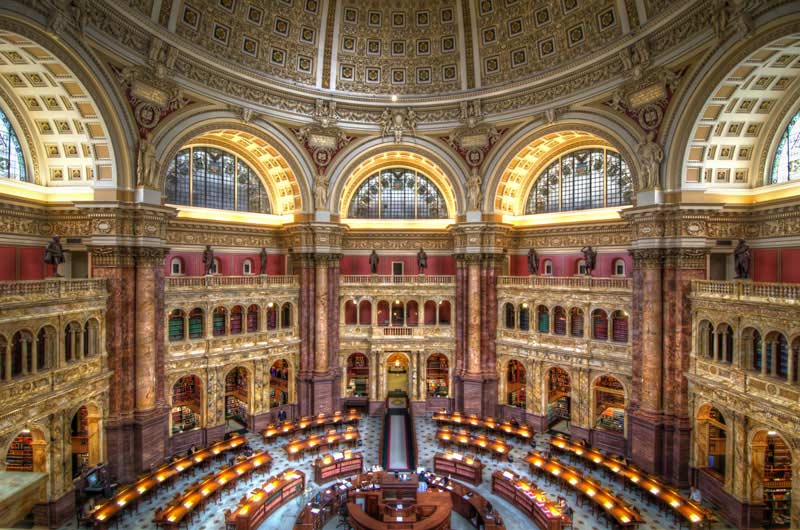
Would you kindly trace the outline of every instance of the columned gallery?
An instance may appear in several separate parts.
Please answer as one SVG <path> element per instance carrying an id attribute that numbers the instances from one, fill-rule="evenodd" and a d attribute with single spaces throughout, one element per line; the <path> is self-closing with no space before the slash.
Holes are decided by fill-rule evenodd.
<path id="1" fill-rule="evenodd" d="M 800 530 L 800 434 L 800 1 L 772 0 L 6 0 L 0 4 L 0 526 L 19 528 L 188 528 L 335 530 L 686 528 Z"/>

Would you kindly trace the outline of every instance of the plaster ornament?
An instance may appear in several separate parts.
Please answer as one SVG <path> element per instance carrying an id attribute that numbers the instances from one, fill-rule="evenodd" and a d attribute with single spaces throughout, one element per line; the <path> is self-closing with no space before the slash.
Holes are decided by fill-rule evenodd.
<path id="1" fill-rule="evenodd" d="M 151 140 L 151 136 L 149 133 L 147 137 L 139 140 L 139 147 L 137 159 L 137 185 L 150 189 L 155 189 L 158 177 L 158 163 L 155 146 Z"/>
<path id="2" fill-rule="evenodd" d="M 657 189 L 660 185 L 660 165 L 663 158 L 663 150 L 661 146 L 655 142 L 655 131 L 650 131 L 647 135 L 645 141 L 638 145 L 637 152 L 641 160 L 643 175 L 641 191 Z"/>
<path id="3" fill-rule="evenodd" d="M 324 174 L 318 174 L 314 181 L 314 192 L 315 210 L 326 210 L 327 206 L 328 186 L 329 181 Z"/>
<path id="4" fill-rule="evenodd" d="M 389 108 L 385 108 L 381 115 L 379 123 L 381 127 L 382 135 L 387 136 L 394 135 L 395 143 L 401 143 L 403 138 L 403 134 L 406 129 L 409 130 L 412 135 L 416 135 L 417 117 L 416 111 L 408 107 L 406 110 L 396 109 L 391 112 Z"/>
<path id="5" fill-rule="evenodd" d="M 470 210 L 479 211 L 482 197 L 482 179 L 477 169 L 473 169 L 472 173 L 468 180 L 468 202 Z"/>

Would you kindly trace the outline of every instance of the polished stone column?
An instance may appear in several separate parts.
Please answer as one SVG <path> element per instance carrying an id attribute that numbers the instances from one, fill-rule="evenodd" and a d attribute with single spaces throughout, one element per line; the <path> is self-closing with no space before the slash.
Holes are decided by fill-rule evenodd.
<path id="1" fill-rule="evenodd" d="M 126 247 L 110 247 L 90 247 L 93 278 L 106 278 L 109 294 L 106 304 L 106 350 L 108 354 L 107 366 L 110 372 L 108 414 L 106 426 L 107 454 L 110 474 L 117 482 L 126 483 L 135 479 L 138 470 L 132 457 L 134 453 L 134 400 L 136 384 L 134 368 L 135 334 L 135 312 L 130 310 L 135 306 L 135 273 L 133 249 Z"/>
<path id="2" fill-rule="evenodd" d="M 466 363 L 463 379 L 463 411 L 468 414 L 475 414 L 482 415 L 483 404 L 482 395 L 481 335 L 482 324 L 481 317 L 481 293 L 480 289 L 481 271 L 481 255 L 467 255 L 466 282 L 467 315 L 466 320 L 469 324 L 466 328 Z"/>
<path id="3" fill-rule="evenodd" d="M 658 474 L 662 470 L 663 456 L 662 379 L 662 329 L 663 321 L 662 298 L 663 251 L 658 249 L 632 250 L 634 260 L 632 314 L 631 320 L 633 361 L 632 372 L 632 391 L 630 423 L 630 451 L 634 462 L 648 472 Z"/>
<path id="4" fill-rule="evenodd" d="M 298 321 L 300 364 L 297 376 L 297 401 L 299 415 L 306 416 L 313 413 L 313 396 L 312 373 L 314 368 L 313 349 L 314 326 L 310 324 L 313 318 L 314 269 L 313 254 L 297 254 L 293 256 L 294 262 L 294 269 L 299 278 Z"/>
<path id="5" fill-rule="evenodd" d="M 465 368 L 466 337 L 464 331 L 464 321 L 466 314 L 466 264 L 463 255 L 456 255 L 456 293 L 453 306 L 455 309 L 454 329 L 455 333 L 455 360 L 453 368 L 453 377 L 454 387 L 452 393 L 454 401 L 454 408 L 457 410 L 463 410 L 464 404 L 463 379 Z M 438 322 L 438 307 L 437 305 L 437 324 Z"/>
<path id="6" fill-rule="evenodd" d="M 318 257 L 315 270 L 316 287 L 315 292 L 316 297 L 315 302 L 315 312 L 316 332 L 314 363 L 314 370 L 315 374 L 320 375 L 327 374 L 329 366 L 328 349 L 328 266 L 327 259 Z"/>
<path id="7" fill-rule="evenodd" d="M 483 413 L 487 416 L 497 416 L 498 392 L 498 380 L 496 356 L 497 318 L 498 313 L 497 294 L 497 276 L 505 256 L 499 255 L 494 255 L 488 257 L 485 263 L 486 271 L 486 292 L 483 300 L 485 307 L 485 318 L 482 326 L 485 330 L 487 338 L 483 352 Z"/>

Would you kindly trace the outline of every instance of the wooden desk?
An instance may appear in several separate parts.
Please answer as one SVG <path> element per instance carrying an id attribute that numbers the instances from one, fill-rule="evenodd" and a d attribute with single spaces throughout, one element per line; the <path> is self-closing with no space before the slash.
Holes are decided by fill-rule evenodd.
<path id="1" fill-rule="evenodd" d="M 189 488 L 177 499 L 161 512 L 156 512 L 154 523 L 158 526 L 169 528 L 176 528 L 199 506 L 201 510 L 214 495 L 225 487 L 229 487 L 242 477 L 247 476 L 257 470 L 268 471 L 271 466 L 272 458 L 266 451 L 261 451 L 252 456 L 224 469 L 196 485 Z"/>
<path id="2" fill-rule="evenodd" d="M 418 493 L 416 504 L 410 512 L 408 517 L 399 517 L 383 516 L 381 520 L 373 517 L 354 502 L 348 502 L 347 506 L 349 517 L 349 524 L 356 530 L 446 530 L 450 528 L 450 518 L 452 510 L 451 497 L 449 493 L 433 491 Z"/>
<path id="3" fill-rule="evenodd" d="M 523 440 L 530 441 L 535 433 L 530 426 L 523 424 L 514 425 L 508 421 L 497 422 L 494 418 L 489 417 L 481 419 L 476 415 L 472 415 L 466 416 L 459 412 L 448 414 L 441 412 L 433 414 L 433 420 L 439 424 L 456 425 L 473 429 L 483 429 L 488 431 L 517 437 Z"/>
<path id="4" fill-rule="evenodd" d="M 246 440 L 242 434 L 226 440 L 217 442 L 206 448 L 162 466 L 148 475 L 121 489 L 109 500 L 99 505 L 87 516 L 87 520 L 97 528 L 104 528 L 120 513 L 129 506 L 136 505 L 141 498 L 159 488 L 162 484 L 169 483 L 177 479 L 184 472 L 245 444 Z"/>
<path id="5" fill-rule="evenodd" d="M 294 460 L 303 455 L 304 452 L 311 450 L 320 450 L 324 448 L 329 448 L 337 446 L 342 443 L 346 444 L 350 447 L 354 447 L 360 438 L 360 433 L 352 427 L 348 427 L 346 431 L 340 432 L 331 431 L 324 434 L 314 435 L 304 439 L 293 440 L 286 444 L 284 448 L 290 460 Z"/>
<path id="6" fill-rule="evenodd" d="M 312 465 L 314 469 L 314 481 L 318 484 L 323 484 L 340 477 L 349 477 L 361 473 L 363 466 L 363 458 L 361 453 L 354 453 L 348 450 L 341 454 L 338 459 L 331 454 L 325 455 L 316 459 Z"/>
<path id="7" fill-rule="evenodd" d="M 461 446 L 473 448 L 479 452 L 487 451 L 499 459 L 507 460 L 512 448 L 504 441 L 500 439 L 494 439 L 481 434 L 475 435 L 471 434 L 465 430 L 454 431 L 448 427 L 444 427 L 437 431 L 436 438 L 440 445 L 450 446 L 453 442 Z"/>
<path id="8" fill-rule="evenodd" d="M 489 504 L 487 500 L 475 490 L 472 489 L 467 486 L 454 481 L 449 481 L 445 486 L 444 478 L 433 473 L 427 473 L 425 476 L 430 488 L 435 488 L 440 491 L 449 491 L 451 495 L 451 501 L 453 504 L 453 510 L 466 519 L 471 521 L 474 515 L 477 514 L 483 523 L 484 530 L 505 530 L 505 527 L 499 515 L 495 511 L 489 512 Z"/>
<path id="9" fill-rule="evenodd" d="M 277 476 L 271 477 L 259 488 L 255 489 L 245 501 L 239 503 L 234 511 L 226 513 L 226 530 L 254 530 L 260 526 L 267 517 L 290 500 L 302 494 L 305 488 L 305 475 L 301 471 L 290 469 Z"/>
<path id="10" fill-rule="evenodd" d="M 320 415 L 316 417 L 303 417 L 294 422 L 286 421 L 280 424 L 270 423 L 262 433 L 264 442 L 268 443 L 281 436 L 303 433 L 308 430 L 317 428 L 347 424 L 357 426 L 362 418 L 362 413 L 350 409 L 347 413 L 337 412 L 331 415 Z"/>
<path id="11" fill-rule="evenodd" d="M 562 512 L 557 504 L 548 500 L 543 491 L 537 488 L 536 484 L 524 478 L 509 470 L 497 470 L 492 475 L 492 492 L 505 499 L 528 516 L 541 530 L 562 530 Z"/>
<path id="12" fill-rule="evenodd" d="M 537 453 L 529 453 L 524 460 L 528 463 L 532 472 L 545 472 L 559 480 L 587 498 L 599 508 L 603 510 L 622 527 L 635 527 L 643 522 L 641 516 L 627 503 L 623 501 L 611 491 L 602 487 L 590 477 L 586 477 L 579 471 L 555 459 L 549 459 Z"/>
<path id="13" fill-rule="evenodd" d="M 447 452 L 449 453 L 437 453 L 434 458 L 434 470 L 436 473 L 447 474 L 476 486 L 482 484 L 482 474 L 484 465 L 480 460 L 470 455 L 463 455 L 459 453 Z"/>
<path id="14" fill-rule="evenodd" d="M 701 506 L 682 496 L 678 491 L 669 487 L 656 478 L 622 462 L 607 456 L 598 450 L 571 441 L 564 437 L 556 436 L 550 439 L 550 444 L 554 449 L 574 455 L 593 465 L 600 466 L 613 475 L 621 477 L 629 483 L 634 485 L 682 518 L 690 525 L 701 525 L 714 519 L 713 514 Z"/>

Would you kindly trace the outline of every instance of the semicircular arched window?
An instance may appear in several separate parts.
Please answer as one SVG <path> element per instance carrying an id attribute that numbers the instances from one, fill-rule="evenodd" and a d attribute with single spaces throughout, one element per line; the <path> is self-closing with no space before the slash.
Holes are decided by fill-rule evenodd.
<path id="1" fill-rule="evenodd" d="M 384 219 L 444 219 L 448 217 L 447 207 L 442 193 L 429 178 L 416 170 L 405 168 L 382 169 L 372 175 L 359 185 L 350 202 L 348 213 L 349 218 Z"/>
<path id="2" fill-rule="evenodd" d="M 0 109 L 0 177 L 22 181 L 28 181 L 22 148 L 16 133 L 6 115 Z"/>
<path id="3" fill-rule="evenodd" d="M 772 184 L 796 180 L 800 179 L 800 111 L 792 117 L 782 136 L 774 157 L 772 170 L 768 184 Z"/>
<path id="4" fill-rule="evenodd" d="M 539 174 L 531 190 L 526 203 L 525 214 L 535 214 L 620 206 L 631 204 L 632 196 L 632 180 L 630 170 L 627 164 L 617 152 L 608 149 L 592 148 L 570 152 L 556 159 Z"/>
<path id="5" fill-rule="evenodd" d="M 271 213 L 271 207 L 265 187 L 257 174 L 246 162 L 236 155 L 217 148 L 200 146 L 183 148 L 167 166 L 165 189 L 168 203 L 189 206 L 259 213 Z"/>

